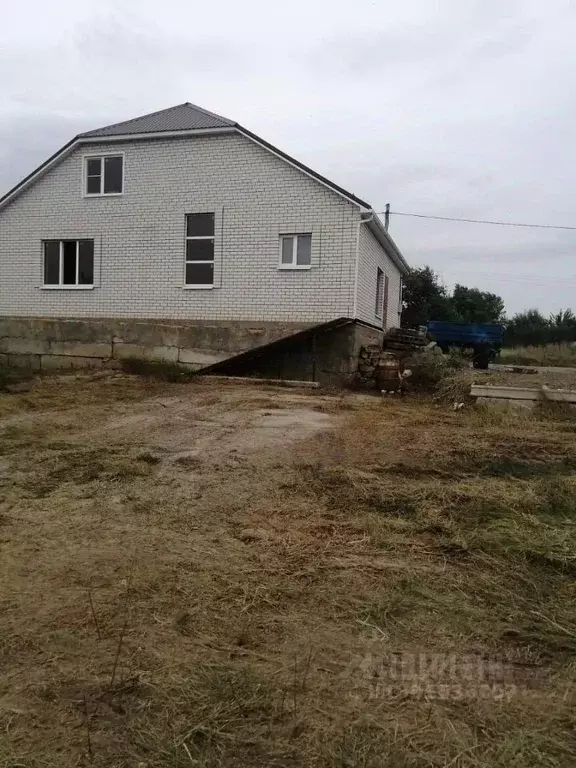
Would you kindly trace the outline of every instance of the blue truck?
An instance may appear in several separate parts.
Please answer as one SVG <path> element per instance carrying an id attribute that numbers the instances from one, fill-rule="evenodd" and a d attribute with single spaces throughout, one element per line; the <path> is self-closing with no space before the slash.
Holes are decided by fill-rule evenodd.
<path id="1" fill-rule="evenodd" d="M 475 368 L 486 369 L 500 351 L 503 339 L 503 328 L 502 324 L 476 323 L 458 323 L 442 321 L 429 321 L 427 325 L 428 334 L 446 354 L 450 348 L 470 349 L 473 353 L 472 361 Z"/>

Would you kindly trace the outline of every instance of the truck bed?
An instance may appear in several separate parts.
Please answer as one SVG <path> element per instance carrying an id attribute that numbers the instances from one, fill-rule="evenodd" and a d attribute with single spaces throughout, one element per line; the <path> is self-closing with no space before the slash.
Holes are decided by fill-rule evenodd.
<path id="1" fill-rule="evenodd" d="M 503 335 L 503 328 L 501 324 L 467 323 L 457 323 L 441 321 L 429 321 L 427 325 L 428 332 L 435 341 L 440 344 L 444 343 L 471 346 L 484 344 L 499 345 L 502 343 Z"/>

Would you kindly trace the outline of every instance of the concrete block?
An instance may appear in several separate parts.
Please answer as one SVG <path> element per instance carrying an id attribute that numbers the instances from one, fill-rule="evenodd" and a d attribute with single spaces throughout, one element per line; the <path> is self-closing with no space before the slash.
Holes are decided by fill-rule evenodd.
<path id="1" fill-rule="evenodd" d="M 8 317 L 0 317 L 0 337 L 17 338 L 21 337 L 26 338 L 45 338 L 41 328 L 34 334 L 35 324 L 32 318 Z"/>
<path id="2" fill-rule="evenodd" d="M 204 324 L 199 324 L 180 326 L 178 337 L 178 346 L 182 348 L 193 349 L 201 349 L 213 351 L 228 351 L 230 344 L 229 340 L 230 334 L 230 330 L 227 326 Z"/>
<path id="3" fill-rule="evenodd" d="M 46 336 L 53 341 L 64 342 L 101 343 L 111 343 L 111 341 L 116 323 L 113 321 L 102 319 L 68 320 L 61 319 L 59 320 L 43 320 L 46 328 Z"/>
<path id="4" fill-rule="evenodd" d="M 10 354 L 21 355 L 36 355 L 48 353 L 50 349 L 50 345 L 48 341 L 39 339 L 29 338 L 23 338 L 18 337 L 14 338 L 4 338 L 0 339 L 0 351 Z"/>
<path id="5" fill-rule="evenodd" d="M 181 349 L 179 351 L 178 362 L 189 365 L 196 366 L 196 369 L 216 363 L 228 358 L 230 355 L 225 352 L 210 352 L 206 350 L 192 349 Z"/>
<path id="6" fill-rule="evenodd" d="M 113 346 L 113 356 L 115 359 L 140 358 L 150 360 L 162 360 L 168 362 L 178 362 L 178 347 L 162 346 L 147 346 L 125 343 L 115 343 Z"/>
<path id="7" fill-rule="evenodd" d="M 89 357 L 75 357 L 68 355 L 52 355 L 42 355 L 40 359 L 40 368 L 47 371 L 67 369 L 96 368 L 102 367 L 104 362 L 101 358 Z"/>
<path id="8" fill-rule="evenodd" d="M 77 320 L 71 320 L 52 318 L 24 317 L 0 317 L 0 337 L 22 338 L 46 341 L 56 341 L 107 342 L 111 341 L 115 321 L 95 319 Z"/>
<path id="9" fill-rule="evenodd" d="M 131 321 L 115 321 L 113 337 L 123 343 L 149 347 L 175 347 L 179 346 L 179 332 L 180 328 L 177 323 L 147 322 L 135 320 Z"/>
<path id="10" fill-rule="evenodd" d="M 68 355 L 78 357 L 85 357 L 107 359 L 112 357 L 112 343 L 84 343 L 69 341 L 67 342 L 51 342 L 49 353 L 53 355 Z"/>
<path id="11" fill-rule="evenodd" d="M 513 387 L 493 385 L 484 385 L 472 384 L 470 393 L 473 397 L 493 399 L 528 401 L 548 401 L 576 403 L 576 391 L 564 389 L 550 389 L 544 385 L 541 387 Z"/>
<path id="12" fill-rule="evenodd" d="M 40 370 L 41 364 L 41 356 L 33 354 L 10 354 L 5 356 L 7 362 L 9 366 L 13 366 L 17 368 L 23 368 L 35 371 Z"/>

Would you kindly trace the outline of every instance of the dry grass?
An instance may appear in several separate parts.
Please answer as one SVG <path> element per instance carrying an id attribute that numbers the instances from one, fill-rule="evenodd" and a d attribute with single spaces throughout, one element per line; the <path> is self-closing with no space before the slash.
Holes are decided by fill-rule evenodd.
<path id="1" fill-rule="evenodd" d="M 499 362 L 504 364 L 523 365 L 551 366 L 566 367 L 576 367 L 576 347 L 570 344 L 548 344 L 540 346 L 530 346 L 506 348 L 501 351 Z"/>
<path id="2" fill-rule="evenodd" d="M 420 400 L 389 401 L 364 395 L 329 396 L 252 386 L 169 385 L 114 378 L 41 383 L 29 396 L 0 400 L 0 542 L 0 766 L 128 768 L 252 766 L 294 768 L 424 768 L 561 767 L 575 764 L 574 726 L 576 525 L 576 433 L 561 414 L 540 413 L 520 419 L 497 410 L 457 411 Z"/>

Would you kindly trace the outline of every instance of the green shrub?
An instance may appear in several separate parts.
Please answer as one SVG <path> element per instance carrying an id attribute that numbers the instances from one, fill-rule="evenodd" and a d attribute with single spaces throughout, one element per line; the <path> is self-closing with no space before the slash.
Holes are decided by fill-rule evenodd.
<path id="1" fill-rule="evenodd" d="M 468 368 L 469 361 L 457 354 L 444 355 L 436 348 L 415 353 L 406 363 L 406 367 L 413 371 L 409 381 L 412 387 L 419 390 L 431 392 L 436 390 L 440 382 Z"/>

